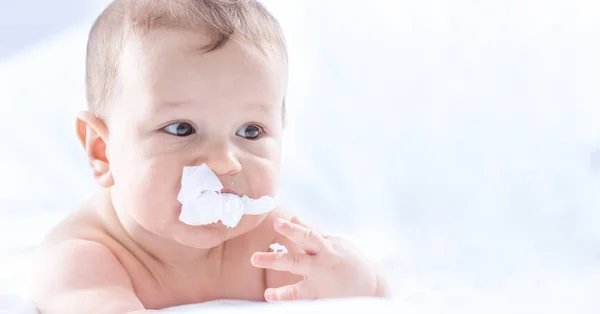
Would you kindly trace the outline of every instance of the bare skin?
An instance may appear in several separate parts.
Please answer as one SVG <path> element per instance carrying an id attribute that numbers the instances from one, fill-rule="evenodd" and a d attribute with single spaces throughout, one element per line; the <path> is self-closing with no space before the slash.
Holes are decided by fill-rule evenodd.
<path id="1" fill-rule="evenodd" d="M 257 252 L 267 252 L 270 244 L 278 241 L 293 250 L 294 244 L 276 234 L 272 225 L 275 216 L 282 216 L 277 210 L 267 216 L 260 225 L 244 235 L 226 241 L 196 259 L 173 264 L 160 260 L 135 242 L 122 227 L 111 205 L 103 200 L 108 191 L 102 190 L 81 209 L 69 217 L 50 233 L 40 252 L 41 270 L 36 287 L 45 287 L 47 291 L 37 291 L 38 306 L 45 313 L 68 313 L 62 303 L 69 293 L 73 295 L 69 308 L 74 313 L 80 313 L 95 309 L 94 313 L 124 313 L 146 309 L 160 309 L 172 306 L 224 299 L 263 301 L 265 289 L 299 281 L 301 277 L 289 274 L 289 280 L 268 274 L 266 270 L 251 265 L 251 256 Z M 107 305 L 104 298 L 98 298 L 98 304 L 90 304 L 90 298 L 76 298 L 75 295 L 83 293 L 79 288 L 87 288 L 90 294 L 99 293 L 113 300 Z M 54 298 L 63 292 L 60 282 L 64 289 L 72 289 L 64 297 Z M 65 283 L 65 277 L 68 281 L 77 280 L 75 287 Z"/>
<path id="2" fill-rule="evenodd" d="M 217 50 L 201 55 L 196 49 L 202 34 L 174 29 L 161 29 L 127 43 L 119 67 L 115 96 L 104 119 L 89 112 L 80 113 L 77 122 L 77 134 L 86 154 L 99 190 L 85 205 L 56 227 L 41 247 L 32 286 L 32 298 L 42 313 L 136 313 L 173 306 L 222 299 L 269 301 L 386 295 L 385 285 L 370 263 L 343 239 L 322 234 L 278 210 L 262 215 L 244 216 L 235 228 L 228 228 L 220 223 L 206 226 L 189 226 L 178 220 L 181 205 L 177 200 L 183 166 L 207 164 L 229 192 L 257 199 L 265 195 L 277 196 L 283 133 L 282 105 L 287 82 L 287 68 L 281 59 L 264 57 L 234 42 L 229 42 Z M 268 252 L 270 243 L 284 244 L 290 252 L 286 255 Z"/>

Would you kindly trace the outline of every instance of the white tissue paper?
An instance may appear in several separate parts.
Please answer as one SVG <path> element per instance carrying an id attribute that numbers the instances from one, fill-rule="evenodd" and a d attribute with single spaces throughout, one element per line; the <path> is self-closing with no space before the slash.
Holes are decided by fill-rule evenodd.
<path id="1" fill-rule="evenodd" d="M 276 206 L 275 200 L 268 196 L 264 196 L 259 199 L 252 199 L 246 196 L 240 196 L 228 193 L 221 193 L 223 186 L 218 178 L 205 163 L 200 166 L 187 166 L 183 168 L 183 173 L 181 183 L 181 188 L 179 193 L 177 199 L 182 205 L 182 209 L 179 218 L 183 223 L 190 225 L 205 225 L 215 223 L 219 221 L 228 227 L 233 228 L 238 224 L 244 214 L 251 215 L 258 215 L 266 213 L 274 209 Z"/>
<path id="2" fill-rule="evenodd" d="M 287 248 L 283 245 L 281 245 L 278 243 L 274 243 L 270 245 L 269 248 L 275 252 L 283 252 L 283 254 L 287 254 L 288 252 Z"/>

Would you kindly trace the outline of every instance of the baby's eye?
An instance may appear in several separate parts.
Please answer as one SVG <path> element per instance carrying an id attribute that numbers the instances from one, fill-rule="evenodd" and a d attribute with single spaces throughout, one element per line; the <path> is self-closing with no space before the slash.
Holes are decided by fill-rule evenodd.
<path id="1" fill-rule="evenodd" d="M 183 137 L 188 136 L 195 133 L 195 128 L 194 130 L 193 126 L 188 123 L 180 122 L 175 122 L 163 128 L 163 130 L 172 135 Z"/>
<path id="2" fill-rule="evenodd" d="M 263 133 L 263 131 L 261 127 L 256 125 L 246 125 L 242 127 L 235 134 L 239 136 L 247 139 L 254 140 L 258 139 Z"/>

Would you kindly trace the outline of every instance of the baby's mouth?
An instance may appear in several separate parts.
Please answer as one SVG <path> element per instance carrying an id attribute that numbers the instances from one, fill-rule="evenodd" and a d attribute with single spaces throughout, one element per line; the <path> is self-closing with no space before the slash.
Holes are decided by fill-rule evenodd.
<path id="1" fill-rule="evenodd" d="M 224 188 L 222 189 L 221 189 L 220 193 L 226 193 L 233 194 L 238 196 L 242 196 L 234 190 L 229 188 Z"/>

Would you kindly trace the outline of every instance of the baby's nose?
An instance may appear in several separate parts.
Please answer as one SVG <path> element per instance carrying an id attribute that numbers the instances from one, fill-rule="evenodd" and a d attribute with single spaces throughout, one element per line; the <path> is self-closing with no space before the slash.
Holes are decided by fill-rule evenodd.
<path id="1" fill-rule="evenodd" d="M 203 162 L 207 164 L 215 174 L 219 176 L 226 175 L 232 175 L 236 174 L 240 172 L 242 168 L 233 148 L 230 144 L 223 143 L 222 144 L 212 145 L 206 149 L 205 157 Z"/>

